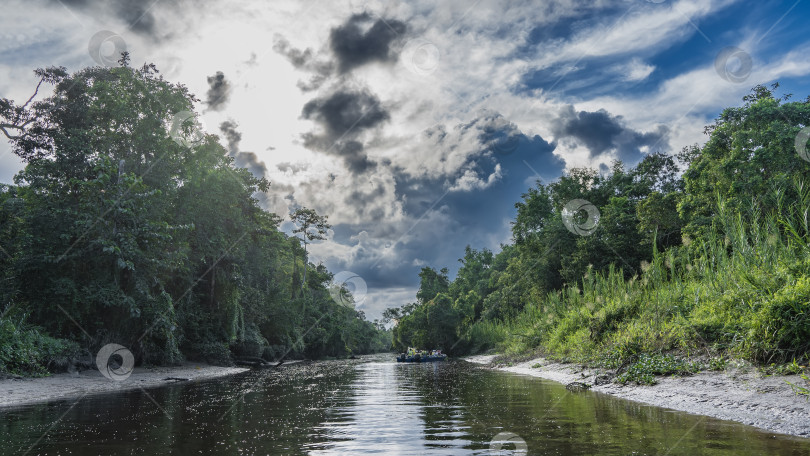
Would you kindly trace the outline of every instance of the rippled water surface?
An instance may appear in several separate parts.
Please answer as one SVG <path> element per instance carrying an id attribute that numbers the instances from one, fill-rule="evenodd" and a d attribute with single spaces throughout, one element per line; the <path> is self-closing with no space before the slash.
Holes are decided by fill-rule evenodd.
<path id="1" fill-rule="evenodd" d="M 810 455 L 810 441 L 758 431 L 754 428 L 633 403 L 590 392 L 573 393 L 552 382 L 481 369 L 461 361 L 425 364 L 397 364 L 391 355 L 349 361 L 329 361 L 292 365 L 273 371 L 256 371 L 222 379 L 82 398 L 0 411 L 0 454 L 62 455 L 133 454 L 214 454 L 235 455 L 270 454 L 510 454 L 525 447 L 530 455 Z M 504 444 L 499 451 L 490 443 L 497 434 L 516 443 Z"/>

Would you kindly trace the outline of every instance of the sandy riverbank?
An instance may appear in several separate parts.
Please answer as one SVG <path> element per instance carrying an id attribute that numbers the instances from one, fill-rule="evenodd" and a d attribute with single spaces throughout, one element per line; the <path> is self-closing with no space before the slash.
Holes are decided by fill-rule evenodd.
<path id="1" fill-rule="evenodd" d="M 78 373 L 65 373 L 42 378 L 0 379 L 0 407 L 16 406 L 82 396 L 86 394 L 95 394 L 158 386 L 177 382 L 177 380 L 167 380 L 168 377 L 186 379 L 193 381 L 230 375 L 246 371 L 246 368 L 210 366 L 204 363 L 186 363 L 176 367 L 135 368 L 130 377 L 123 381 L 113 381 L 103 377 L 97 370 L 89 370 Z"/>
<path id="2" fill-rule="evenodd" d="M 623 385 L 611 383 L 594 386 L 590 390 L 651 405 L 738 422 L 774 432 L 810 438 L 810 403 L 803 397 L 796 396 L 787 381 L 802 385 L 802 380 L 797 376 L 764 376 L 754 370 L 727 370 L 723 372 L 704 372 L 685 377 L 658 377 L 659 384 L 653 386 Z M 468 361 L 505 371 L 538 377 L 566 384 L 576 381 L 592 385 L 596 371 L 571 364 L 561 364 L 538 358 L 508 366 L 491 365 L 496 355 L 481 355 L 464 358 Z M 542 367 L 532 368 L 539 363 Z"/>

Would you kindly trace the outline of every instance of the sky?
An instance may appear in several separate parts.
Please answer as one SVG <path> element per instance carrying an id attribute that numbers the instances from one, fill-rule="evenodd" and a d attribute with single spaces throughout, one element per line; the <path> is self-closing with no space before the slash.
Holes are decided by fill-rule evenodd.
<path id="1" fill-rule="evenodd" d="M 355 291 L 356 305 L 370 319 L 379 318 L 383 309 L 414 302 L 421 267 L 449 268 L 452 278 L 467 245 L 495 250 L 511 241 L 510 223 L 521 195 L 537 182 L 549 183 L 569 169 L 586 166 L 604 170 L 616 158 L 631 166 L 651 152 L 676 153 L 686 146 L 706 142 L 703 130 L 725 107 L 734 106 L 757 84 L 781 83 L 780 91 L 801 100 L 810 95 L 810 0 L 599 0 L 390 2 L 374 1 L 275 1 L 115 0 L 5 0 L 0 21 L 0 97 L 24 101 L 34 92 L 36 68 L 60 64 L 72 72 L 92 65 L 113 65 L 121 50 L 129 51 L 133 66 L 152 62 L 169 81 L 184 83 L 200 100 L 196 108 L 206 132 L 217 135 L 238 164 L 271 181 L 270 191 L 260 199 L 265 208 L 283 216 L 296 207 L 313 208 L 333 224 L 327 240 L 309 246 L 312 262 L 325 264 Z M 24 165 L 0 140 L 0 182 L 8 183 Z M 289 233 L 294 226 L 285 221 L 281 228 Z"/>

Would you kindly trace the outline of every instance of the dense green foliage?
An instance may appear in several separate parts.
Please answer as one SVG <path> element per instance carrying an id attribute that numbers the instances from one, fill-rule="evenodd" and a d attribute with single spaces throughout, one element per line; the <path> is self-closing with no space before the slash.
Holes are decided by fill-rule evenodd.
<path id="1" fill-rule="evenodd" d="M 500 253 L 467 248 L 456 278 L 451 281 L 431 268 L 424 268 L 418 303 L 385 312 L 397 322 L 393 340 L 398 349 L 409 345 L 441 348 L 459 354 L 495 348 L 508 353 L 542 352 L 553 357 L 616 368 L 631 362 L 635 367 L 625 380 L 634 380 L 634 372 L 677 371 L 659 353 L 676 352 L 685 355 L 730 355 L 765 363 L 807 358 L 810 353 L 810 193 L 810 164 L 797 154 L 795 139 L 802 128 L 810 124 L 810 99 L 799 103 L 773 97 L 772 89 L 758 86 L 739 108 L 726 109 L 707 131 L 709 139 L 703 147 L 689 147 L 676 157 L 652 153 L 630 170 L 617 162 L 606 175 L 590 169 L 574 169 L 552 184 L 539 184 L 522 196 L 513 225 L 514 244 L 502 246 Z M 565 228 L 564 205 L 575 198 L 589 201 L 600 210 L 595 231 L 581 236 Z M 584 210 L 572 215 L 573 224 L 583 224 Z M 445 278 L 440 288 L 432 278 L 437 274 Z"/>
<path id="2" fill-rule="evenodd" d="M 41 333 L 79 343 L 88 354 L 112 341 L 130 348 L 139 363 L 170 364 L 189 357 L 228 364 L 233 356 L 261 356 L 269 360 L 284 356 L 341 356 L 387 349 L 382 327 L 363 320 L 362 314 L 331 299 L 329 287 L 333 275 L 322 266 L 310 265 L 300 239 L 283 234 L 278 228 L 281 218 L 262 209 L 254 195 L 269 190 L 270 183 L 237 166 L 215 135 L 201 134 L 193 114 L 195 99 L 184 86 L 166 82 L 152 65 L 131 69 L 125 57 L 118 68 L 91 67 L 70 75 L 62 67 L 37 71 L 43 82 L 56 85 L 52 97 L 19 105 L 7 99 L 0 100 L 0 126 L 27 167 L 15 177 L 15 185 L 0 186 L 0 324 L 3 328 L 3 356 L 0 370 L 19 370 L 20 361 L 8 360 L 6 339 L 30 348 Z"/>

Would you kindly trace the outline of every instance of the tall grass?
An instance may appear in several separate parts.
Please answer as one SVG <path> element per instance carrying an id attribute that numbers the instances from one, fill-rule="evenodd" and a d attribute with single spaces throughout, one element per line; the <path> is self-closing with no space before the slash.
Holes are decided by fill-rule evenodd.
<path id="1" fill-rule="evenodd" d="M 478 344 L 496 346 L 503 352 L 519 352 L 539 349 L 554 357 L 609 366 L 615 366 L 642 353 L 677 351 L 687 356 L 697 354 L 734 356 L 765 363 L 807 358 L 810 353 L 810 248 L 807 241 L 810 233 L 810 190 L 798 184 L 800 200 L 787 204 L 777 193 L 779 205 L 766 214 L 752 206 L 743 213 L 730 211 L 722 202 L 718 204 L 714 228 L 708 237 L 662 252 L 655 252 L 650 264 L 641 264 L 641 275 L 626 281 L 621 270 L 612 269 L 606 274 L 587 273 L 579 286 L 551 293 L 527 304 L 520 316 L 508 322 L 478 322 L 469 335 L 480 337 Z"/>

